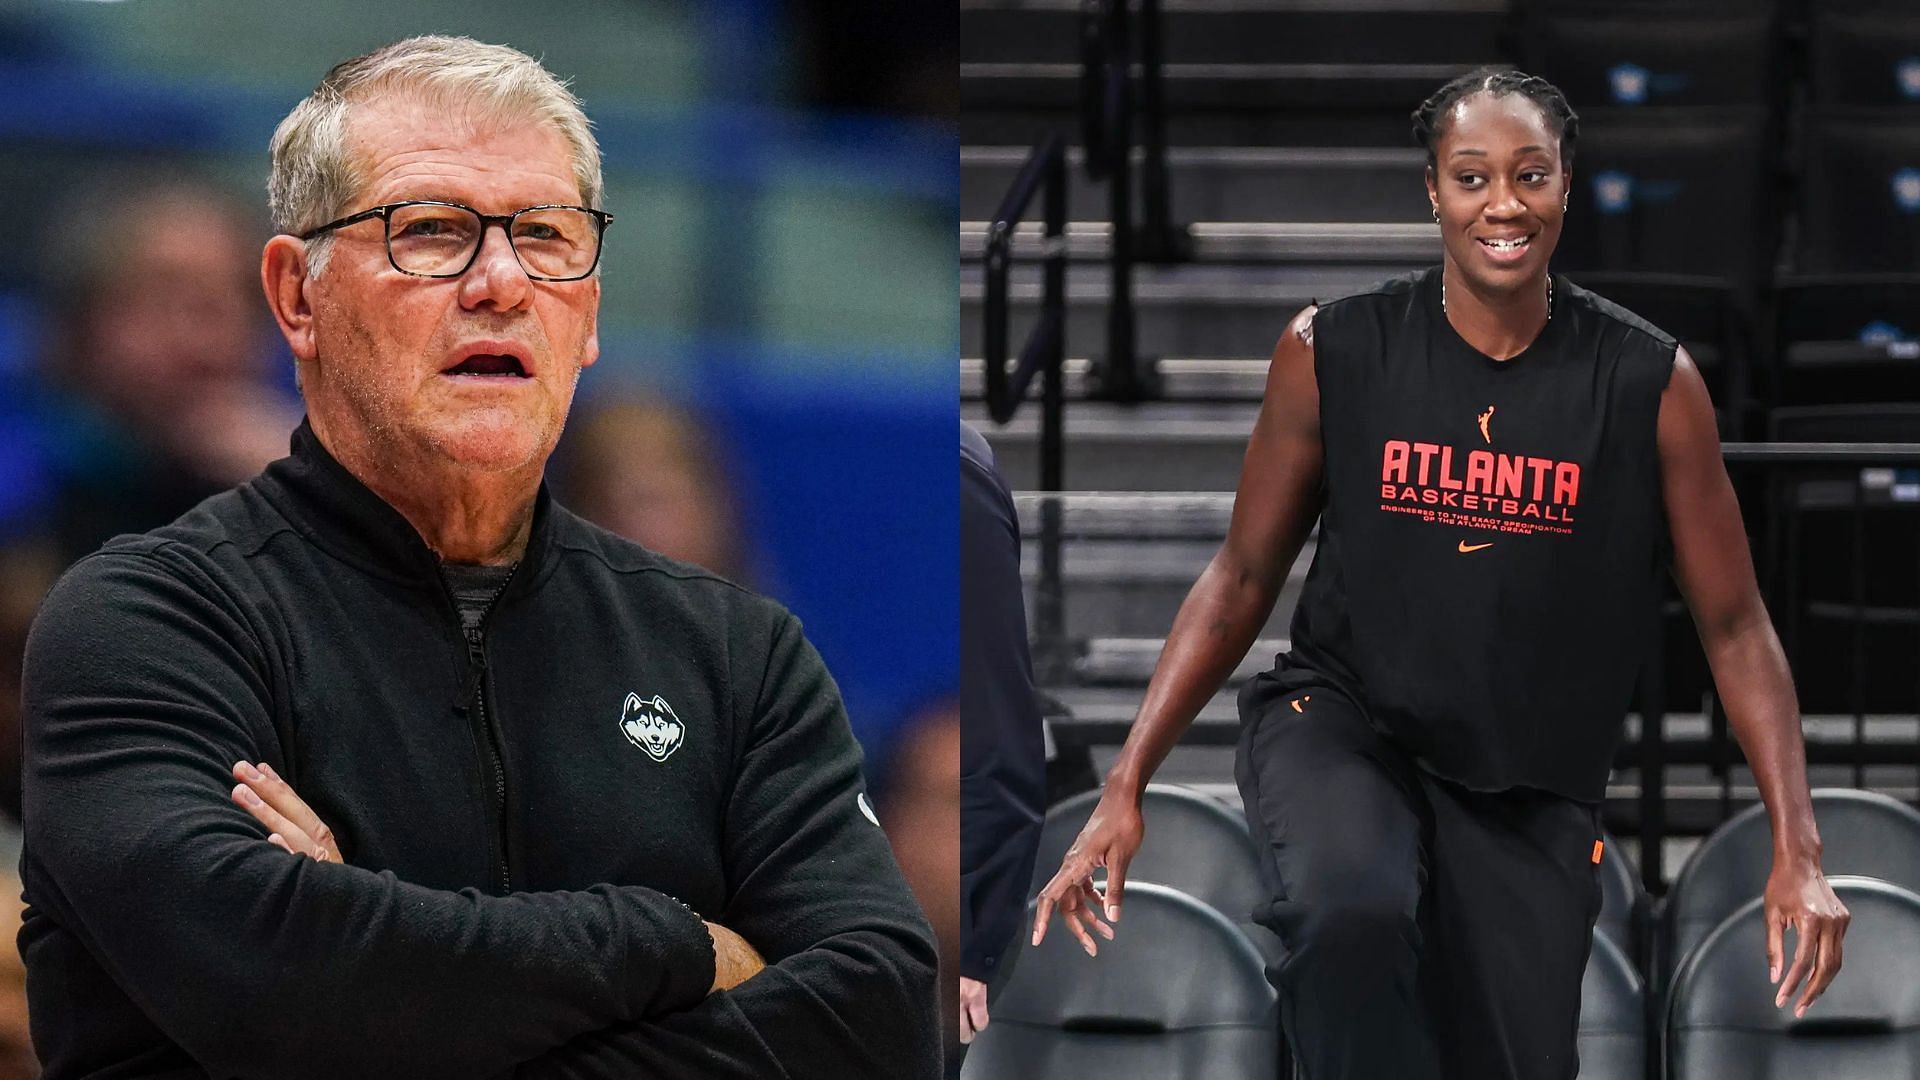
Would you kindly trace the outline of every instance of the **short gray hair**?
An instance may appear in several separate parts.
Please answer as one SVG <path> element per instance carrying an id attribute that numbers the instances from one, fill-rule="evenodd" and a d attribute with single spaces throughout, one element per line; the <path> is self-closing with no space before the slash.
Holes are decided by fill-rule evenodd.
<path id="1" fill-rule="evenodd" d="M 453 36 L 429 35 L 405 39 L 335 66 L 312 93 L 279 124 L 272 138 L 269 204 L 275 230 L 295 236 L 344 215 L 364 184 L 359 164 L 347 143 L 347 121 L 351 107 L 381 94 L 411 94 L 434 106 L 468 109 L 480 122 L 495 124 L 532 121 L 552 125 L 568 143 L 583 204 L 598 209 L 604 191 L 599 149 L 578 97 L 537 61 L 516 49 Z M 310 272 L 318 276 L 326 265 L 331 233 L 308 242 Z"/>

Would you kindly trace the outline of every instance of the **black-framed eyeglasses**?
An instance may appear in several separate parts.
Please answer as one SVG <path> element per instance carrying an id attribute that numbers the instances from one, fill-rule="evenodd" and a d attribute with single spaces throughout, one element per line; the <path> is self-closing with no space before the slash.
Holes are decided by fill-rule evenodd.
<path id="1" fill-rule="evenodd" d="M 565 205 L 537 205 L 505 215 L 486 215 L 459 203 L 419 200 L 380 205 L 324 224 L 299 235 L 300 240 L 310 240 L 324 233 L 378 217 L 383 222 L 389 263 L 400 273 L 429 278 L 455 278 L 464 274 L 476 259 L 487 227 L 501 225 L 520 265 L 532 280 L 571 281 L 590 276 L 598 264 L 604 232 L 613 216 L 597 209 Z"/>

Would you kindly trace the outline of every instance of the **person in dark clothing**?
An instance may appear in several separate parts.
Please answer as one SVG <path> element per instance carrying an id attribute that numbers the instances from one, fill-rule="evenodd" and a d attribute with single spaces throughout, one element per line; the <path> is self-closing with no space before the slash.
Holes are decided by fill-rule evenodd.
<path id="1" fill-rule="evenodd" d="M 1600 827 L 1597 811 L 1668 560 L 1690 605 L 1722 699 L 1772 817 L 1776 858 L 1766 893 L 1771 973 L 1801 1015 L 1838 972 L 1847 914 L 1822 874 L 1792 680 L 1759 594 L 1706 389 L 1684 348 L 1637 317 L 1547 271 L 1567 206 L 1577 120 L 1556 88 L 1522 73 L 1482 71 L 1446 85 L 1414 115 L 1430 157 L 1426 183 L 1445 247 L 1443 265 L 1299 313 L 1277 345 L 1225 543 L 1180 610 L 1137 719 L 1090 820 L 1038 901 L 1036 941 L 1056 909 L 1089 953 L 1121 914 L 1126 866 L 1141 841 L 1140 792 L 1175 740 L 1253 642 L 1318 515 L 1321 529 L 1285 656 L 1243 688 L 1236 775 L 1274 900 L 1253 916 L 1280 936 L 1286 954 L 1270 968 L 1286 1038 L 1310 1078 L 1573 1078 L 1580 981 L 1599 904 Z M 1783 931 L 1792 927 L 1799 947 L 1783 979 Z M 1103 865 L 1110 873 L 1103 897 L 1089 875 Z"/>
<path id="2" fill-rule="evenodd" d="M 35 1042 L 49 1079 L 86 1076 L 920 1078 L 939 1075 L 934 945 L 863 790 L 861 758 L 834 683 L 792 616 L 772 601 L 592 527 L 551 501 L 541 480 L 583 368 L 595 361 L 601 188 L 597 151 L 577 101 L 533 59 L 503 47 L 438 36 L 406 40 L 339 66 L 275 133 L 272 190 L 277 228 L 262 257 L 267 298 L 297 360 L 308 413 L 285 460 L 155 532 L 117 539 L 71 568 L 44 603 L 27 645 L 23 949 Z"/>
<path id="3" fill-rule="evenodd" d="M 989 1021 L 989 997 L 1003 985 L 1019 945 L 1015 938 L 1022 920 L 1045 808 L 1046 766 L 1040 705 L 1034 685 L 1020 573 L 1020 530 L 1012 499 L 996 468 L 990 446 L 977 430 L 960 422 L 961 668 L 962 672 L 961 1039 L 966 1042 Z"/>

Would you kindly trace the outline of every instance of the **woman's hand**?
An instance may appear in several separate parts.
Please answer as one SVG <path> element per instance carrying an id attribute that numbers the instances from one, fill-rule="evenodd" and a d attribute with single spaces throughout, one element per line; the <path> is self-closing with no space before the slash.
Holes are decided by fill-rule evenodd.
<path id="1" fill-rule="evenodd" d="M 1098 954 L 1091 930 L 1111 940 L 1114 936 L 1113 924 L 1120 918 L 1126 872 L 1144 837 L 1144 824 L 1137 799 L 1131 798 L 1109 785 L 1086 824 L 1067 853 L 1059 870 L 1039 893 L 1032 942 L 1036 946 L 1042 942 L 1055 909 L 1090 957 Z M 1108 871 L 1105 896 L 1103 900 L 1092 879 L 1093 869 L 1103 867 Z"/>

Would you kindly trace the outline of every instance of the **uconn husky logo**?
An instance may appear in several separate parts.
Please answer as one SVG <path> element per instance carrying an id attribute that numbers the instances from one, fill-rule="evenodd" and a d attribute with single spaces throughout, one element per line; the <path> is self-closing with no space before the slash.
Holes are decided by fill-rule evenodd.
<path id="1" fill-rule="evenodd" d="M 625 698 L 619 726 L 626 739 L 656 762 L 665 761 L 684 741 L 684 727 L 666 701 L 657 694 L 650 700 L 644 700 L 631 691 Z"/>

